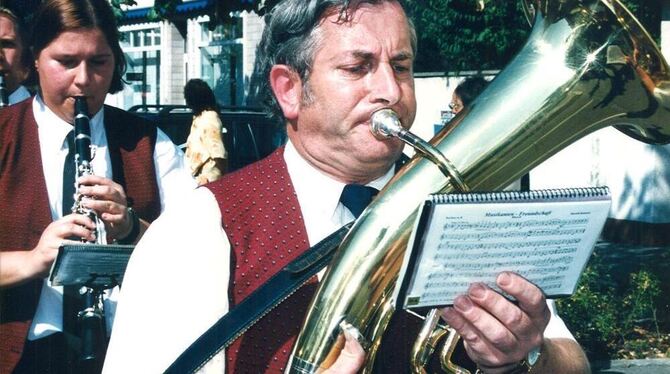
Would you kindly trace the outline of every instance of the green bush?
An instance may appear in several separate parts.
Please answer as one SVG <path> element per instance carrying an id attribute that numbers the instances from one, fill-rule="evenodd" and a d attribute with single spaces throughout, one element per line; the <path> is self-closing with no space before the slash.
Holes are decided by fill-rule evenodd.
<path id="1" fill-rule="evenodd" d="M 659 326 L 658 306 L 662 304 L 660 300 L 662 295 L 660 278 L 655 272 L 642 267 L 631 272 L 629 278 L 623 277 L 618 280 L 612 278 L 613 271 L 598 254 L 594 253 L 580 280 L 577 290 L 573 296 L 557 301 L 559 313 L 582 346 L 591 360 L 630 358 L 662 357 L 667 349 L 664 345 L 668 340 L 668 331 L 662 332 Z"/>

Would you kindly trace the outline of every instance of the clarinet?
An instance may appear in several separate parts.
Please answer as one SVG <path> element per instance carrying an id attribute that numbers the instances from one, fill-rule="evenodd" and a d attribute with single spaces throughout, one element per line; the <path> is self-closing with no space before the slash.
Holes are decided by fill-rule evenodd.
<path id="1" fill-rule="evenodd" d="M 92 210 L 83 206 L 81 203 L 84 196 L 80 193 L 77 181 L 82 176 L 93 175 L 93 171 L 91 163 L 92 158 L 90 128 L 90 121 L 86 99 L 83 97 L 79 96 L 75 98 L 74 125 L 74 142 L 75 150 L 74 159 L 76 170 L 75 191 L 74 204 L 72 208 L 72 212 L 88 216 L 95 224 L 96 239 L 95 244 L 107 244 L 106 237 L 104 230 L 104 224 L 97 214 Z"/>
<path id="2" fill-rule="evenodd" d="M 9 94 L 6 87 L 4 73 L 0 72 L 0 108 L 9 106 Z"/>
<path id="3" fill-rule="evenodd" d="M 84 365 L 93 366 L 98 365 L 97 360 L 103 356 L 106 333 L 102 297 L 104 290 L 83 286 L 79 291 L 81 304 L 83 308 L 78 314 L 77 319 L 79 336 L 81 340 L 81 360 Z M 94 174 L 91 164 L 92 157 L 89 114 L 86 99 L 78 96 L 75 100 L 74 121 L 74 143 L 75 149 L 74 160 L 76 168 L 76 180 L 83 176 Z M 92 244 L 107 244 L 106 235 L 104 229 L 104 224 L 96 212 L 81 205 L 84 196 L 80 193 L 77 181 L 75 181 L 75 189 L 74 204 L 72 208 L 73 213 L 87 215 L 95 224 L 96 241 Z"/>

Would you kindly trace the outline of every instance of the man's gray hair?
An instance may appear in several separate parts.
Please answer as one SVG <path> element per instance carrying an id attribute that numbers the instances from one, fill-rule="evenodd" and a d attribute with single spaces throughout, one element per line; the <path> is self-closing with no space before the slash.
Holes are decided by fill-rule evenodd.
<path id="1" fill-rule="evenodd" d="M 265 17 L 265 26 L 261 40 L 257 48 L 256 56 L 255 71 L 259 79 L 259 99 L 270 117 L 282 125 L 286 122 L 282 111 L 271 88 L 269 80 L 270 71 L 274 65 L 281 64 L 287 65 L 294 71 L 299 74 L 306 92 L 310 92 L 307 85 L 315 54 L 320 42 L 320 33 L 315 31 L 323 18 L 330 16 L 334 12 L 339 12 L 339 22 L 346 22 L 350 20 L 353 13 L 363 3 L 378 4 L 385 2 L 397 2 L 402 6 L 402 0 L 284 0 L 275 6 Z M 416 53 L 417 41 L 415 29 L 409 17 L 408 22 L 411 34 L 412 49 Z"/>

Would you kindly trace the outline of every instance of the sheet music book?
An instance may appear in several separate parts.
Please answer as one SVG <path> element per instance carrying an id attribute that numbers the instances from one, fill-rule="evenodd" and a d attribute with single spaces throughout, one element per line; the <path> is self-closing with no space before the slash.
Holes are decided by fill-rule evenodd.
<path id="1" fill-rule="evenodd" d="M 592 187 L 544 190 L 459 194 L 434 194 L 429 196 L 420 210 L 410 239 L 394 294 L 398 308 L 433 307 L 451 305 L 455 297 L 466 292 L 472 282 L 483 282 L 500 292 L 494 281 L 501 271 L 517 272 L 541 288 L 548 297 L 553 298 L 571 295 L 575 291 L 579 277 L 588 261 L 608 215 L 611 201 L 608 187 Z"/>

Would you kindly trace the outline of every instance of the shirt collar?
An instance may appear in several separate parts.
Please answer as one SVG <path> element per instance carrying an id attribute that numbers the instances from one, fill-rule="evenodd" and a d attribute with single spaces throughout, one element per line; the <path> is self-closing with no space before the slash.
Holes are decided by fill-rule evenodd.
<path id="1" fill-rule="evenodd" d="M 309 209 L 319 209 L 323 215 L 332 215 L 338 207 L 339 199 L 345 184 L 326 175 L 310 164 L 298 153 L 295 147 L 289 139 L 284 151 L 284 155 L 288 171 L 292 181 L 302 210 Z M 368 183 L 367 185 L 375 188 L 381 190 L 394 175 L 394 167 L 391 167 L 384 175 Z"/>
<path id="2" fill-rule="evenodd" d="M 10 104 L 14 104 L 24 100 L 30 97 L 31 96 L 29 91 L 23 86 L 21 85 L 11 93 L 8 98 Z"/>

